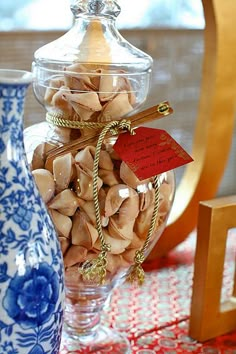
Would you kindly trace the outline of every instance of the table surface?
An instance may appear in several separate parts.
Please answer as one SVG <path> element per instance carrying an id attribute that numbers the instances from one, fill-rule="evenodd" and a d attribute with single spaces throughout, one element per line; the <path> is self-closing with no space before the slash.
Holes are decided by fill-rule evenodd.
<path id="1" fill-rule="evenodd" d="M 199 343 L 188 336 L 189 320 L 192 289 L 194 260 L 194 254 L 196 242 L 196 234 L 194 233 L 189 236 L 187 240 L 180 245 L 165 258 L 145 265 L 146 275 L 144 286 L 140 287 L 126 283 L 114 291 L 110 304 L 104 313 L 103 320 L 106 324 L 118 330 L 128 337 L 132 347 L 132 354 L 147 354 L 162 353 L 166 354 L 187 353 L 236 354 L 236 331 L 216 338 L 203 343 Z M 221 300 L 224 301 L 232 294 L 235 265 L 235 231 L 229 232 L 222 289 Z M 67 346 L 66 342 L 62 339 L 61 349 L 60 354 L 77 353 L 74 349 Z"/>

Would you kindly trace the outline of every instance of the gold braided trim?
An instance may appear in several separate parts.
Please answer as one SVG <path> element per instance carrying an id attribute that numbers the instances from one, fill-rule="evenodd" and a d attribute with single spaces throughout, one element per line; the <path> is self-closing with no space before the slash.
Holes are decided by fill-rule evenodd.
<path id="1" fill-rule="evenodd" d="M 69 128 L 74 129 L 82 129 L 86 128 L 93 129 L 99 129 L 104 128 L 107 124 L 106 122 L 102 123 L 98 122 L 87 122 L 75 121 L 67 119 L 67 117 L 59 113 L 49 113 L 49 111 L 46 115 L 46 121 L 54 125 L 61 127 Z"/>
<path id="2" fill-rule="evenodd" d="M 154 177 L 155 198 L 154 203 L 154 208 L 151 220 L 150 226 L 147 237 L 141 250 L 137 250 L 134 259 L 135 263 L 131 268 L 130 272 L 127 278 L 128 281 L 132 282 L 137 281 L 139 285 L 142 285 L 144 281 L 145 275 L 144 271 L 141 265 L 144 262 L 145 258 L 145 253 L 151 240 L 151 237 L 156 225 L 156 221 L 159 208 L 160 200 L 160 184 L 159 177 L 158 175 Z"/>
<path id="3" fill-rule="evenodd" d="M 107 261 L 107 254 L 111 248 L 110 244 L 107 244 L 103 235 L 100 217 L 100 208 L 98 198 L 98 170 L 100 153 L 105 136 L 109 132 L 117 135 L 119 130 L 126 130 L 130 132 L 130 134 L 135 134 L 134 130 L 131 127 L 131 121 L 121 120 L 123 121 L 115 121 L 108 123 L 99 135 L 94 158 L 93 175 L 93 193 L 95 213 L 97 226 L 98 236 L 101 243 L 101 251 L 97 258 L 96 258 L 91 261 L 85 261 L 79 270 L 82 276 L 85 280 L 94 281 L 102 284 L 105 282 Z M 151 239 L 152 234 L 155 228 L 157 215 L 159 207 L 160 193 L 160 184 L 159 177 L 155 175 L 154 180 L 155 194 L 154 209 L 147 237 L 141 250 L 136 251 L 136 254 L 134 260 L 135 264 L 131 268 L 128 278 L 130 282 L 137 281 L 141 285 L 144 281 L 144 271 L 141 265 L 145 259 L 145 254 Z"/>
<path id="4" fill-rule="evenodd" d="M 98 197 L 98 170 L 100 153 L 105 136 L 109 132 L 113 134 L 117 134 L 119 130 L 126 130 L 130 132 L 130 134 L 134 134 L 134 131 L 131 127 L 131 121 L 121 120 L 123 121 L 113 121 L 107 124 L 100 134 L 98 140 L 95 152 L 94 160 L 93 173 L 93 196 L 95 212 L 97 228 L 99 239 L 101 243 L 101 251 L 98 257 L 90 261 L 85 261 L 80 269 L 80 273 L 81 273 L 84 279 L 91 281 L 95 281 L 101 284 L 105 283 L 107 260 L 107 252 L 110 252 L 111 246 L 106 243 L 102 230 L 102 227 L 100 217 L 100 209 Z"/>

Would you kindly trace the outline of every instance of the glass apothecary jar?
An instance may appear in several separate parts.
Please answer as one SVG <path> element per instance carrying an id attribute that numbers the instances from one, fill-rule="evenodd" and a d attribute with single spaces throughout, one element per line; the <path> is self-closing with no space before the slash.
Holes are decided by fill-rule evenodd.
<path id="1" fill-rule="evenodd" d="M 78 0 L 71 3 L 71 8 L 75 18 L 73 27 L 63 36 L 39 49 L 35 53 L 33 65 L 34 81 L 33 87 L 37 100 L 46 108 L 46 117 L 45 121 L 25 129 L 25 143 L 28 159 L 36 182 L 57 230 L 64 258 L 66 294 L 65 327 L 66 341 L 73 342 L 77 351 L 84 353 L 98 349 L 103 353 L 112 347 L 112 353 L 130 353 L 129 344 L 125 338 L 112 330 L 99 326 L 100 312 L 110 295 L 111 291 L 128 277 L 143 281 L 142 263 L 164 230 L 173 201 L 175 189 L 174 172 L 170 171 L 140 181 L 135 174 L 114 150 L 114 145 L 120 133 L 126 131 L 133 134 L 132 118 L 146 100 L 149 90 L 152 67 L 152 58 L 126 41 L 117 30 L 115 20 L 121 10 L 115 0 Z"/>

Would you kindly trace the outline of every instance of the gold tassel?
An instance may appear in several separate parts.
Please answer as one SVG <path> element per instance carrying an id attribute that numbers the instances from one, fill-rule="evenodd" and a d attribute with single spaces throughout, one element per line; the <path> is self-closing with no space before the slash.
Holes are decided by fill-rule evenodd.
<path id="1" fill-rule="evenodd" d="M 140 286 L 144 283 L 145 277 L 145 273 L 141 265 L 139 264 L 134 264 L 131 269 L 131 271 L 127 278 L 128 281 L 132 283 L 137 282 Z"/>
<path id="2" fill-rule="evenodd" d="M 134 259 L 135 263 L 131 268 L 131 270 L 127 278 L 128 281 L 132 283 L 136 281 L 140 286 L 144 283 L 145 277 L 145 273 L 143 269 L 141 264 L 143 263 L 145 258 L 142 250 L 137 250 L 139 251 L 136 251 L 135 257 Z"/>
<path id="3" fill-rule="evenodd" d="M 96 259 L 94 259 L 90 261 L 86 261 L 79 270 L 84 280 L 86 280 L 96 282 L 99 284 L 104 284 L 105 282 L 106 275 L 107 259 L 107 252 L 101 252 Z"/>

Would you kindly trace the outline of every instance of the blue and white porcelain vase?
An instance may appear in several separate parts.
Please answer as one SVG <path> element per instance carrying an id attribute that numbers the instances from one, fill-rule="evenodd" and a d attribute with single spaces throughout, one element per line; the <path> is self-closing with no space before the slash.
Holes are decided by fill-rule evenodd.
<path id="1" fill-rule="evenodd" d="M 0 354 L 57 354 L 59 350 L 62 327 L 64 292 L 64 279 L 63 262 L 60 247 L 54 227 L 39 193 L 27 164 L 23 140 L 23 118 L 25 95 L 32 80 L 31 73 L 18 70 L 2 70 L 0 72 Z"/>

